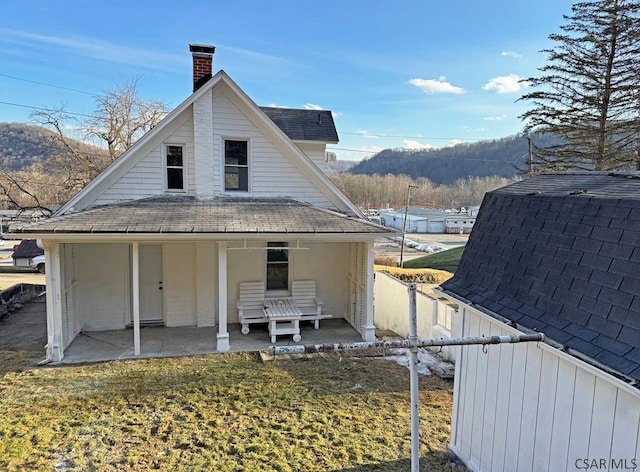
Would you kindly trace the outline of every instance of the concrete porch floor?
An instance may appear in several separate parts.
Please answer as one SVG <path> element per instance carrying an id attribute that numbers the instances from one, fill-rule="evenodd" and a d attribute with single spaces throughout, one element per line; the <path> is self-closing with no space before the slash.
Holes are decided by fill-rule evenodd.
<path id="1" fill-rule="evenodd" d="M 188 355 L 216 353 L 216 340 L 217 328 L 179 327 L 175 328 L 159 327 L 147 327 L 141 329 L 141 356 L 135 356 L 133 349 L 133 329 L 107 331 L 81 332 L 66 350 L 62 364 L 68 364 L 126 359 L 181 356 Z M 349 343 L 361 341 L 361 337 L 345 319 L 328 319 L 320 321 L 320 329 L 315 330 L 312 323 L 300 323 L 302 340 L 298 343 L 294 343 L 291 335 L 278 336 L 276 345 L 281 346 L 286 345 L 332 343 Z M 240 324 L 231 324 L 229 330 L 230 352 L 253 351 L 267 350 L 271 345 L 267 324 L 252 324 L 250 333 L 246 335 L 240 333 Z"/>

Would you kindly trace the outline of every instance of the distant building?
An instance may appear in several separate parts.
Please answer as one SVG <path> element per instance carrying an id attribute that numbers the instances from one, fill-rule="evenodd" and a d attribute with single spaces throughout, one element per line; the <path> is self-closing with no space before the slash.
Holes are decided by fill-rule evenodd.
<path id="1" fill-rule="evenodd" d="M 454 213 L 450 211 L 413 208 L 409 208 L 406 217 L 406 233 L 455 233 L 466 234 L 470 233 L 475 221 L 475 216 L 470 216 L 466 213 Z M 405 216 L 405 212 L 396 210 L 380 210 L 381 224 L 402 230 Z"/>

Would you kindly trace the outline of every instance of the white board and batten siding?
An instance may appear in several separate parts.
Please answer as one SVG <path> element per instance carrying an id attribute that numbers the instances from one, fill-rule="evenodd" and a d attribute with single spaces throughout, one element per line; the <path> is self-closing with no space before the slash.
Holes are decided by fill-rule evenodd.
<path id="1" fill-rule="evenodd" d="M 482 346 L 465 346 L 460 348 L 456 372 L 451 440 L 451 449 L 474 471 L 563 471 L 584 469 L 583 459 L 604 460 L 611 467 L 613 459 L 617 465 L 626 460 L 627 467 L 632 465 L 631 460 L 640 458 L 640 392 L 619 380 L 546 344 L 524 343 L 489 346 L 484 354 Z M 519 332 L 490 317 L 467 307 L 463 307 L 462 336 L 507 335 Z"/>

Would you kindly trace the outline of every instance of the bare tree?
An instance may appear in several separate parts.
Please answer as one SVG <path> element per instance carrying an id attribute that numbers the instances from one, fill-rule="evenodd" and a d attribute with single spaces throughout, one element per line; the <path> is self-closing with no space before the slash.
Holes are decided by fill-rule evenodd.
<path id="1" fill-rule="evenodd" d="M 87 136 L 96 138 L 107 147 L 111 163 L 115 160 L 140 137 L 157 125 L 168 112 L 168 107 L 161 101 L 145 101 L 140 98 L 138 92 L 139 79 L 135 79 L 120 87 L 95 97 L 97 108 L 92 117 L 88 119 L 85 125 Z"/>
<path id="2" fill-rule="evenodd" d="M 636 0 L 592 0 L 573 4 L 572 14 L 563 16 L 569 22 L 561 27 L 563 33 L 549 35 L 555 47 L 542 51 L 548 54 L 548 64 L 540 68 L 541 76 L 526 79 L 536 90 L 525 95 L 520 99 L 530 101 L 533 107 L 521 116 L 525 123 L 525 131 L 536 131 L 553 134 L 560 139 L 553 146 L 533 148 L 533 164 L 537 171 L 576 169 L 593 170 L 610 170 L 630 167 L 635 160 L 634 152 L 638 131 L 638 93 L 640 81 L 637 72 L 637 65 L 640 60 L 640 3 Z"/>
<path id="3" fill-rule="evenodd" d="M 84 187 L 143 135 L 157 125 L 168 112 L 168 107 L 160 101 L 144 101 L 139 96 L 137 79 L 117 88 L 94 97 L 97 107 L 93 114 L 85 120 L 79 121 L 62 107 L 35 111 L 30 117 L 49 132 L 47 145 L 55 150 L 54 157 L 46 163 L 36 163 L 20 171 L 14 172 L 0 170 L 0 201 L 7 206 L 23 209 L 40 209 L 49 212 L 52 206 L 63 204 Z M 87 143 L 98 143 L 97 147 Z"/>

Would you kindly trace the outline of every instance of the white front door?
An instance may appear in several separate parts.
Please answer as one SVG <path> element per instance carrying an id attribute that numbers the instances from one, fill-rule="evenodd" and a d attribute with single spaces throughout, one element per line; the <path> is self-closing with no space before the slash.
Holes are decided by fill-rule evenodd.
<path id="1" fill-rule="evenodd" d="M 159 244 L 141 244 L 139 247 L 139 282 L 140 304 L 140 323 L 157 323 L 163 321 L 163 297 L 162 258 L 162 246 Z"/>

